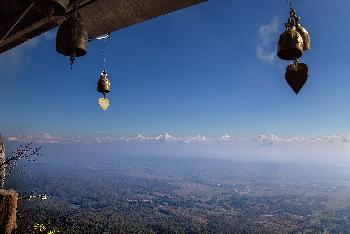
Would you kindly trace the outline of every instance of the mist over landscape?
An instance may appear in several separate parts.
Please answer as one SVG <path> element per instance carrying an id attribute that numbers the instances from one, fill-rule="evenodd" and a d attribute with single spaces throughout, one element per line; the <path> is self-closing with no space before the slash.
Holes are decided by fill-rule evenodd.
<path id="1" fill-rule="evenodd" d="M 16 173 L 8 181 L 5 187 L 14 188 L 23 196 L 46 194 L 49 200 L 20 200 L 18 213 L 19 217 L 18 224 L 19 230 L 25 232 L 33 222 L 43 223 L 52 228 L 59 228 L 64 233 L 125 233 L 196 233 L 200 232 L 213 233 L 256 233 L 317 232 L 346 233 L 350 225 L 350 168 L 346 154 L 349 144 L 341 134 L 334 139 L 320 142 L 287 142 L 280 139 L 277 143 L 269 140 L 244 142 L 230 141 L 207 141 L 185 143 L 178 141 L 150 140 L 144 141 L 118 140 L 117 142 L 83 143 L 47 143 L 39 137 L 35 140 L 42 144 L 44 156 L 26 166 L 24 174 Z M 14 146 L 21 142 L 9 141 L 8 146 Z"/>

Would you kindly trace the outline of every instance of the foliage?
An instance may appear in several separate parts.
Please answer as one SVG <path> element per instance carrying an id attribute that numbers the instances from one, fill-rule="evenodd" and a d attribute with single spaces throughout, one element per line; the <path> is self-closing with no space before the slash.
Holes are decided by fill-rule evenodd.
<path id="1" fill-rule="evenodd" d="M 25 161 L 29 162 L 32 161 L 36 161 L 35 156 L 42 156 L 42 153 L 40 153 L 41 147 L 34 147 L 33 148 L 32 143 L 28 143 L 24 145 L 21 145 L 15 149 L 11 151 L 10 156 L 6 157 L 4 161 L 0 163 L 0 172 L 2 171 L 6 171 L 6 172 L 3 179 L 2 177 L 3 182 L 5 181 L 6 177 L 10 176 L 13 172 L 20 171 L 18 172 L 24 173 L 23 168 L 27 165 L 23 163 L 19 164 L 20 161 Z"/>
<path id="2" fill-rule="evenodd" d="M 35 225 L 34 223 L 30 229 L 30 232 L 33 233 L 40 233 L 51 234 L 55 234 L 60 233 L 59 231 L 55 229 L 51 230 L 48 230 L 44 224 L 40 223 L 35 223 Z"/>
<path id="3" fill-rule="evenodd" d="M 31 233 L 44 233 L 46 230 L 46 226 L 45 228 L 44 224 L 35 223 L 33 226 L 31 231 L 33 232 Z"/>

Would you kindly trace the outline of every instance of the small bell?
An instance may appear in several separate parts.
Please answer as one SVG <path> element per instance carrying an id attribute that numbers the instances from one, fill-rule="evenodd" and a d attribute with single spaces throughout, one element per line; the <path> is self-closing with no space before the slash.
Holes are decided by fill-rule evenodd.
<path id="1" fill-rule="evenodd" d="M 47 12 L 52 12 L 51 16 L 52 15 L 57 16 L 61 16 L 65 15 L 67 9 L 68 3 L 69 5 L 69 0 L 33 0 L 34 2 L 38 4 L 39 7 Z"/>
<path id="2" fill-rule="evenodd" d="M 300 34 L 296 29 L 295 27 L 290 28 L 292 29 L 288 29 L 283 33 L 282 33 L 279 39 L 278 44 L 277 53 L 278 57 L 284 60 L 293 60 L 301 57 L 303 53 L 303 39 Z"/>
<path id="3" fill-rule="evenodd" d="M 100 79 L 98 80 L 97 87 L 97 91 L 105 95 L 105 94 L 110 92 L 111 90 L 111 86 L 110 82 L 107 77 L 108 76 L 105 70 L 103 70 L 100 76 Z"/>
<path id="4" fill-rule="evenodd" d="M 60 25 L 57 32 L 56 43 L 56 48 L 57 52 L 66 56 L 70 56 L 71 66 L 74 61 L 75 57 L 78 57 L 86 55 L 87 51 L 88 37 L 88 33 L 85 28 L 80 15 L 77 11 L 75 13 Z"/>
<path id="5" fill-rule="evenodd" d="M 108 99 L 104 96 L 111 91 L 111 86 L 110 82 L 107 77 L 108 76 L 105 70 L 103 70 L 98 81 L 97 86 L 97 91 L 103 94 L 103 98 L 99 98 L 99 104 L 103 111 L 106 111 L 109 106 L 110 102 L 109 99 Z"/>
<path id="6" fill-rule="evenodd" d="M 311 49 L 311 45 L 310 36 L 306 29 L 302 26 L 299 23 L 296 27 L 296 29 L 301 36 L 303 40 L 303 51 L 309 50 Z"/>
<path id="7" fill-rule="evenodd" d="M 305 51 L 311 49 L 311 45 L 310 36 L 308 32 L 300 23 L 300 17 L 298 16 L 297 15 L 295 10 L 293 9 L 291 9 L 290 12 L 290 17 L 293 22 L 293 25 L 295 25 L 297 31 L 298 31 L 301 36 L 303 40 L 303 51 Z"/>
<path id="8" fill-rule="evenodd" d="M 295 10 L 291 6 L 291 1 L 290 6 L 291 8 L 289 12 L 289 17 L 287 23 L 285 24 L 286 30 L 280 37 L 278 43 L 278 49 L 277 53 L 278 57 L 284 60 L 293 60 L 297 59 L 301 57 L 304 51 L 309 50 L 311 47 L 310 36 L 306 29 L 300 24 L 300 17 L 297 15 Z"/>
<path id="9" fill-rule="evenodd" d="M 293 64 L 288 65 L 286 69 L 285 78 L 288 84 L 293 90 L 297 95 L 299 92 L 306 82 L 308 77 L 308 69 L 307 65 L 303 63 L 298 63 L 296 62 Z"/>

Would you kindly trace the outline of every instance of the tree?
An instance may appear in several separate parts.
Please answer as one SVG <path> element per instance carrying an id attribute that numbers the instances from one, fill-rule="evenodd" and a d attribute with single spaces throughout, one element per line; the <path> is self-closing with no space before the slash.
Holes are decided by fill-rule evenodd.
<path id="1" fill-rule="evenodd" d="M 5 157 L 5 149 L 3 139 L 0 134 L 0 185 L 2 189 L 3 187 L 7 176 L 11 175 L 12 172 L 17 171 L 21 171 L 25 165 L 19 165 L 18 162 L 21 161 L 35 161 L 35 156 L 42 156 L 41 152 L 40 154 L 41 147 L 33 147 L 31 142 L 24 145 L 21 145 L 12 151 L 9 157 Z"/>

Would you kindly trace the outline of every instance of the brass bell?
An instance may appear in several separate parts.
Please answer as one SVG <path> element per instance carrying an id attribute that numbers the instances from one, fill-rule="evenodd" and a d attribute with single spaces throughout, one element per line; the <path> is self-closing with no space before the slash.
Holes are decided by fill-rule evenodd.
<path id="1" fill-rule="evenodd" d="M 311 49 L 311 45 L 310 36 L 308 32 L 304 27 L 299 24 L 296 27 L 296 29 L 301 36 L 303 40 L 303 51 L 309 50 Z"/>
<path id="2" fill-rule="evenodd" d="M 57 16 L 61 16 L 65 15 L 67 9 L 68 3 L 69 5 L 69 0 L 33 0 L 34 2 L 38 4 L 40 8 L 45 10 L 46 11 L 52 11 L 52 15 Z"/>
<path id="3" fill-rule="evenodd" d="M 100 76 L 100 79 L 98 80 L 97 87 L 97 91 L 103 94 L 104 96 L 107 92 L 108 94 L 111 90 L 111 85 L 109 79 L 106 77 L 108 76 L 105 70 L 103 70 Z"/>
<path id="4" fill-rule="evenodd" d="M 308 69 L 307 65 L 303 63 L 299 63 L 295 62 L 294 64 L 291 64 L 287 66 L 286 71 L 285 78 L 288 84 L 293 90 L 297 95 L 299 92 L 306 82 L 308 77 Z"/>
<path id="5" fill-rule="evenodd" d="M 295 27 L 291 27 L 293 28 L 288 29 L 283 33 L 281 35 L 279 39 L 278 44 L 277 53 L 278 57 L 284 60 L 293 60 L 301 57 L 303 53 L 303 39 L 299 32 L 297 31 Z"/>
<path id="6" fill-rule="evenodd" d="M 300 23 L 300 17 L 298 16 L 297 15 L 295 10 L 293 9 L 291 9 L 290 12 L 290 20 L 289 22 L 293 23 L 293 24 L 296 28 L 297 32 L 298 31 L 301 36 L 303 40 L 303 51 L 305 51 L 311 49 L 311 47 L 310 36 L 308 32 Z"/>
<path id="7" fill-rule="evenodd" d="M 63 55 L 71 57 L 71 62 L 73 62 L 75 57 L 85 56 L 87 52 L 88 38 L 88 33 L 85 28 L 80 15 L 77 11 L 75 13 L 60 25 L 57 32 L 56 41 L 56 51 Z"/>

